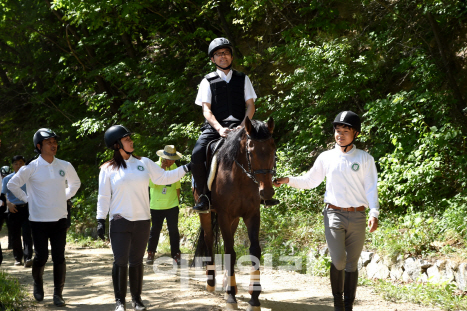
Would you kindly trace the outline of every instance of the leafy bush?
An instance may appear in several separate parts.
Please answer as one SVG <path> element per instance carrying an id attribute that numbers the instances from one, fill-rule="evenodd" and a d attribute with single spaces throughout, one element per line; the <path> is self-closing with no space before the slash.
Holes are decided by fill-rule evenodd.
<path id="1" fill-rule="evenodd" d="M 0 310 L 11 311 L 21 310 L 24 306 L 26 304 L 30 302 L 28 298 L 27 292 L 23 286 L 19 284 L 18 280 L 8 275 L 5 271 L 1 270 L 0 273 Z"/>
<path id="2" fill-rule="evenodd" d="M 444 310 L 467 310 L 467 298 L 457 290 L 455 285 L 447 282 L 443 284 L 421 283 L 413 283 L 403 285 L 399 284 L 396 285 L 383 280 L 377 280 L 372 282 L 376 291 L 381 293 L 385 299 L 393 301 L 406 301 L 422 305 L 439 307 Z"/>

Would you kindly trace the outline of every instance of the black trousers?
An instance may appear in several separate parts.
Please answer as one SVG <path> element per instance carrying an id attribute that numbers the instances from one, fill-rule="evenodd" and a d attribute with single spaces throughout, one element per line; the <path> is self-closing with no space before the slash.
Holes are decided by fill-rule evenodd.
<path id="1" fill-rule="evenodd" d="M 37 267 L 41 267 L 45 265 L 48 259 L 48 242 L 50 241 L 52 258 L 54 265 L 59 265 L 65 263 L 65 251 L 67 227 L 67 218 L 63 218 L 54 222 L 40 222 L 30 221 L 35 253 L 34 264 Z"/>
<path id="2" fill-rule="evenodd" d="M 148 242 L 150 229 L 150 220 L 130 221 L 124 218 L 112 219 L 110 222 L 110 235 L 111 245 L 114 256 L 114 263 L 118 266 L 123 267 L 128 265 L 132 267 L 140 266 L 143 262 L 146 246 Z"/>
<path id="3" fill-rule="evenodd" d="M 171 252 L 171 256 L 174 257 L 178 253 L 180 253 L 180 237 L 178 227 L 179 206 L 163 210 L 159 210 L 151 209 L 151 213 L 152 225 L 150 232 L 148 246 L 148 251 L 156 252 L 159 240 L 160 235 L 163 225 L 164 219 L 168 220 L 167 221 L 167 225 L 169 233 Z"/>
<path id="4" fill-rule="evenodd" d="M 200 136 L 197 141 L 193 150 L 192 155 L 191 161 L 192 163 L 191 170 L 195 183 L 195 187 L 198 194 L 206 193 L 207 176 L 207 172 L 205 164 L 206 160 L 206 148 L 209 143 L 210 142 L 220 137 L 219 133 L 213 128 L 208 124 L 202 128 L 205 128 Z M 224 127 L 235 127 L 241 124 L 241 121 L 223 121 L 219 123 Z"/>
<path id="5" fill-rule="evenodd" d="M 16 205 L 17 213 L 8 212 L 9 224 L 9 230 L 11 231 L 11 235 L 13 254 L 16 261 L 21 262 L 24 255 L 24 260 L 28 260 L 32 258 L 33 244 L 30 225 L 29 220 L 29 213 L 27 204 L 21 205 Z M 23 243 L 21 243 L 21 238 Z"/>
<path id="6" fill-rule="evenodd" d="M 192 163 L 191 170 L 195 183 L 195 187 L 198 194 L 205 193 L 205 189 L 207 182 L 207 173 L 205 164 L 206 158 L 206 148 L 209 143 L 210 142 L 220 137 L 217 131 L 216 131 L 211 127 L 202 132 L 202 133 L 198 139 L 193 150 L 191 159 Z"/>

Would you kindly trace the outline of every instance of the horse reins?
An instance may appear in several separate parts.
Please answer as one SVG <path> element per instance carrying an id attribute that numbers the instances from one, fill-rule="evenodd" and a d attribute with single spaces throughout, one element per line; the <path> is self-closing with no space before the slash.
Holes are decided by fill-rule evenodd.
<path id="1" fill-rule="evenodd" d="M 250 152 L 248 148 L 248 144 L 250 140 L 259 142 L 263 142 L 272 139 L 272 136 L 268 138 L 264 139 L 255 139 L 251 138 L 247 133 L 246 150 L 248 167 L 248 171 L 239 163 L 237 159 L 235 159 L 235 163 L 242 169 L 247 176 L 251 179 L 259 186 L 259 182 L 257 180 L 255 176 L 257 174 L 268 174 L 269 172 L 273 176 L 277 175 L 276 174 L 276 160 L 274 160 L 274 169 L 261 169 L 253 171 L 252 172 L 251 163 L 251 157 Z"/>

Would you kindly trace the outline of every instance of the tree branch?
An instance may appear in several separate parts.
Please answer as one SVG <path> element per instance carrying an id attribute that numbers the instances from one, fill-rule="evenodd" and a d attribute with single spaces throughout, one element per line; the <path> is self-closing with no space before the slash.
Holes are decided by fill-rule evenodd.
<path id="1" fill-rule="evenodd" d="M 66 39 L 69 47 L 72 54 L 82 66 L 84 71 L 86 72 L 86 68 L 84 64 L 81 61 L 72 48 L 71 43 L 69 39 L 68 32 L 68 26 L 66 26 Z"/>
<path id="2" fill-rule="evenodd" d="M 234 51 L 234 52 L 239 59 L 243 58 L 243 57 L 242 53 L 238 50 L 236 42 L 233 35 L 231 33 L 224 15 L 223 8 L 220 6 L 224 7 L 225 6 L 224 1 L 220 1 L 219 5 L 217 7 L 218 14 L 220 21 L 221 19 L 222 28 L 224 31 L 227 37 L 232 43 Z"/>
<path id="3" fill-rule="evenodd" d="M 466 106 L 466 104 L 461 93 L 454 77 L 451 71 L 451 65 L 450 67 L 448 56 L 445 50 L 445 46 L 441 37 L 439 26 L 431 13 L 427 11 L 426 15 L 429 22 L 431 26 L 438 48 L 442 61 L 445 67 L 443 68 L 448 79 L 448 82 L 458 102 L 457 108 L 462 116 L 462 108 Z"/>

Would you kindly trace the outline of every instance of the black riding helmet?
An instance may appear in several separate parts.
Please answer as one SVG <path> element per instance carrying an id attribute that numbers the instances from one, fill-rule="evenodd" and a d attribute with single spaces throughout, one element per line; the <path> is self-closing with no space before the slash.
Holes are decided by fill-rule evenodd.
<path id="1" fill-rule="evenodd" d="M 10 174 L 11 172 L 10 167 L 8 166 L 4 166 L 2 167 L 1 168 L 0 173 L 2 177 L 2 178 Z"/>
<path id="2" fill-rule="evenodd" d="M 228 48 L 230 51 L 232 55 L 233 53 L 233 47 L 229 40 L 225 38 L 221 37 L 213 40 L 210 44 L 208 50 L 208 55 L 210 58 L 214 57 L 214 53 L 219 49 L 224 48 Z M 227 67 L 223 68 L 216 64 L 217 67 L 223 70 L 226 70 L 231 68 L 232 67 L 232 63 Z"/>
<path id="3" fill-rule="evenodd" d="M 208 50 L 208 55 L 211 59 L 214 55 L 214 52 L 219 49 L 224 48 L 229 48 L 232 54 L 233 45 L 232 47 L 232 45 L 228 39 L 221 37 L 213 40 L 210 44 Z"/>
<path id="4" fill-rule="evenodd" d="M 333 124 L 333 128 L 335 131 L 336 125 L 346 125 L 352 128 L 357 132 L 360 133 L 361 131 L 361 121 L 359 116 L 355 113 L 351 111 L 341 111 L 336 117 L 332 123 Z M 351 146 L 355 140 L 358 134 L 356 132 L 351 143 L 345 146 L 342 146 L 338 145 L 341 147 L 345 147 L 344 152 L 347 150 L 347 147 Z"/>
<path id="5" fill-rule="evenodd" d="M 124 150 L 122 144 L 120 140 L 123 138 L 132 134 L 127 128 L 121 125 L 114 125 L 107 129 L 105 133 L 104 138 L 105 143 L 108 148 L 114 150 L 118 150 L 115 148 L 115 144 L 118 144 L 122 150 L 123 149 L 128 155 L 129 154 L 133 154 Z"/>
<path id="6" fill-rule="evenodd" d="M 34 134 L 33 139 L 34 147 L 34 151 L 39 154 L 42 152 L 37 148 L 37 144 L 40 144 L 42 147 L 42 144 L 43 140 L 51 138 L 56 138 L 58 141 L 59 136 L 54 132 L 50 129 L 46 128 L 41 128 Z"/>
<path id="7" fill-rule="evenodd" d="M 355 113 L 351 111 L 342 111 L 337 115 L 335 119 L 332 123 L 333 124 L 333 128 L 335 128 L 335 126 L 339 124 L 343 124 L 349 126 L 353 128 L 358 132 L 361 132 L 361 121 L 358 115 Z"/>

